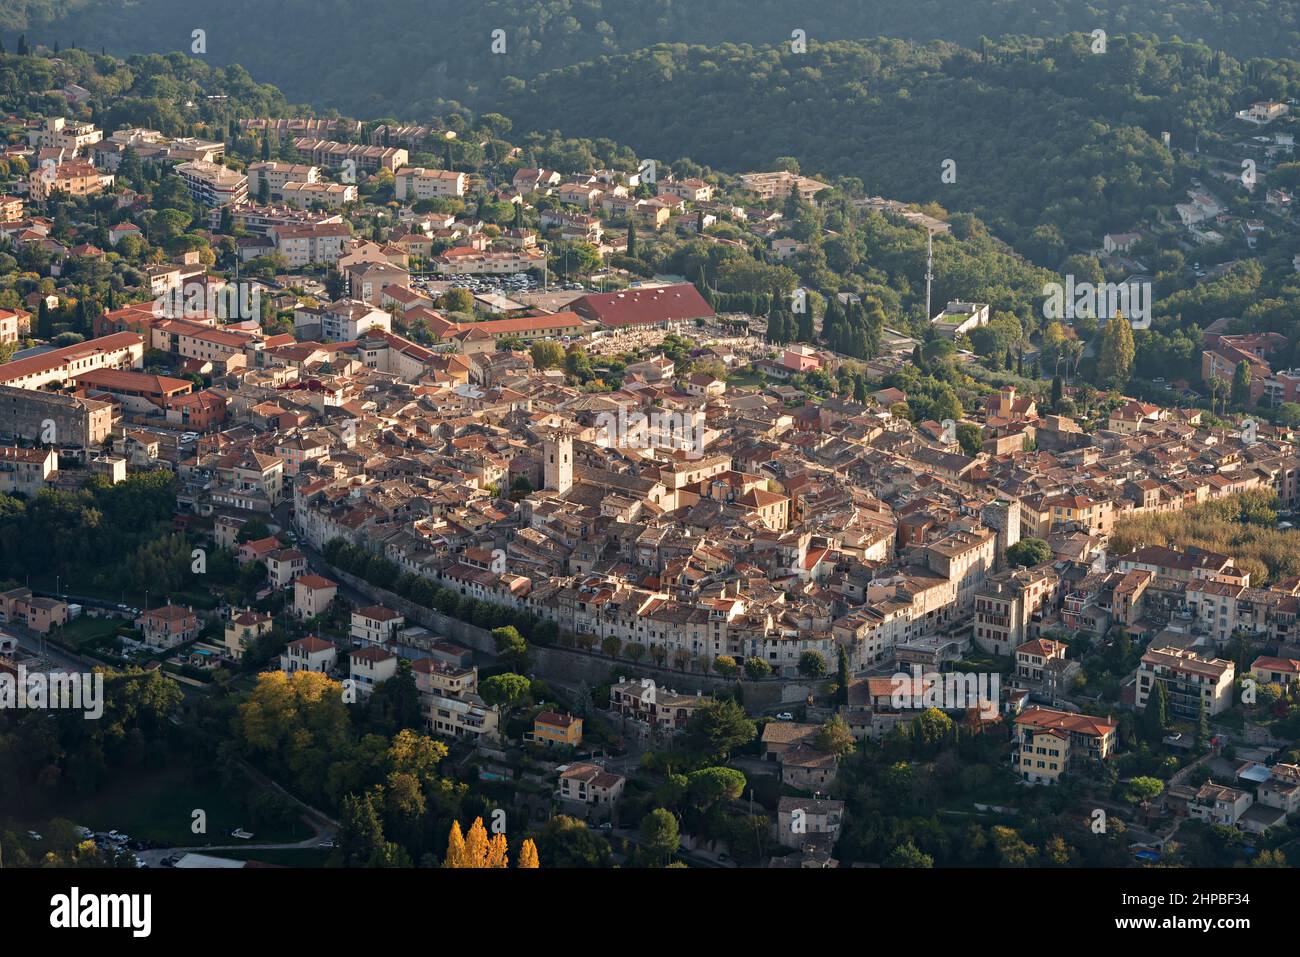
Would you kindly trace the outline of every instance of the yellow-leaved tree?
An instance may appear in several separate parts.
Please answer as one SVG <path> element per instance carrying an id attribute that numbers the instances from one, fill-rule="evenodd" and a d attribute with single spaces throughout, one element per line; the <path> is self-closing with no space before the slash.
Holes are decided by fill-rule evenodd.
<path id="1" fill-rule="evenodd" d="M 501 833 L 496 833 L 489 843 L 484 867 L 491 868 L 504 868 L 508 866 L 508 845 L 505 835 Z"/>
<path id="2" fill-rule="evenodd" d="M 447 868 L 460 868 L 467 867 L 466 844 L 458 821 L 454 821 L 449 834 L 449 844 L 447 854 L 443 866 Z"/>
<path id="3" fill-rule="evenodd" d="M 465 848 L 466 861 L 463 866 L 471 868 L 481 868 L 485 866 L 488 855 L 489 839 L 481 817 L 476 817 L 466 837 Z"/>
<path id="4" fill-rule="evenodd" d="M 539 868 L 539 860 L 536 846 L 532 839 L 525 838 L 521 846 L 516 868 L 530 868 L 535 869 Z"/>
<path id="5" fill-rule="evenodd" d="M 442 867 L 448 868 L 507 868 L 509 864 L 507 839 L 503 833 L 495 834 L 489 839 L 481 817 L 475 819 L 467 835 L 463 836 L 459 822 L 454 821 L 449 833 L 448 851 Z M 524 868 L 539 868 L 539 861 L 536 847 L 532 839 L 525 839 L 521 845 L 519 859 L 516 866 Z"/>

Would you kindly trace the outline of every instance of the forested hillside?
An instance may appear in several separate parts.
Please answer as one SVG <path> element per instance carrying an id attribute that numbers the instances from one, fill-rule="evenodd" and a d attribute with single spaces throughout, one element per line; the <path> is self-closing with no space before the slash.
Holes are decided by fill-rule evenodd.
<path id="1" fill-rule="evenodd" d="M 938 199 L 945 207 L 973 212 L 1025 253 L 1048 265 L 1059 261 L 1064 250 L 1092 246 L 1107 231 L 1122 230 L 1175 200 L 1174 160 L 1159 138 L 1169 130 L 1173 145 L 1190 145 L 1196 134 L 1254 98 L 1295 95 L 1300 64 L 1247 65 L 1202 46 L 1137 37 L 1113 38 L 1105 55 L 1092 54 L 1086 36 L 993 47 L 983 53 L 943 43 L 920 46 L 894 41 L 842 42 L 813 46 L 803 55 L 781 48 L 665 46 L 546 73 L 506 102 L 517 124 L 559 127 L 574 135 L 609 135 L 645 154 L 669 159 L 685 154 L 720 168 L 765 167 L 781 156 L 798 157 L 805 174 L 856 176 L 871 191 L 914 202 Z M 943 181 L 944 162 L 954 175 Z"/>
<path id="2" fill-rule="evenodd" d="M 468 4 L 437 0 L 370 0 L 364 17 L 354 17 L 349 4 L 337 0 L 9 0 L 0 6 L 0 31 L 10 43 L 23 31 L 34 41 L 105 48 L 115 53 L 190 51 L 192 30 L 207 30 L 207 56 L 216 64 L 238 63 L 284 90 L 289 97 L 358 114 L 431 113 L 445 98 L 481 108 L 507 76 L 527 79 L 536 73 L 605 55 L 628 53 L 659 43 L 718 44 L 723 43 L 788 44 L 793 30 L 804 30 L 810 42 L 883 36 L 924 42 L 939 39 L 979 48 L 981 38 L 1009 35 L 1060 36 L 1072 31 L 1145 32 L 1192 41 L 1203 40 L 1238 56 L 1286 56 L 1300 45 L 1300 5 L 1294 0 L 1215 0 L 806 0 L 795 5 L 787 0 L 490 0 Z M 506 53 L 490 53 L 491 32 L 505 30 Z"/>

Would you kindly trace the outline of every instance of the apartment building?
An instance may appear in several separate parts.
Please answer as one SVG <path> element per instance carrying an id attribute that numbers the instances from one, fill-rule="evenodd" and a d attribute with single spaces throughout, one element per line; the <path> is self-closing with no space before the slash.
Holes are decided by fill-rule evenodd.
<path id="1" fill-rule="evenodd" d="M 1024 643 L 1031 635 L 1033 619 L 1046 608 L 1054 606 L 1060 590 L 1060 577 L 1050 565 L 1037 568 L 1016 568 L 997 573 L 977 590 L 975 599 L 974 640 L 981 649 L 996 655 L 1009 655 L 1014 648 Z"/>
<path id="2" fill-rule="evenodd" d="M 247 189 L 254 197 L 260 194 L 264 182 L 272 200 L 281 200 L 280 193 L 287 183 L 315 184 L 320 181 L 320 172 L 317 167 L 307 164 L 297 164 L 274 161 L 263 161 L 249 164 L 247 171 L 248 180 Z"/>
<path id="3" fill-rule="evenodd" d="M 536 269 L 541 269 L 545 260 L 544 253 L 528 249 L 515 249 L 503 251 L 485 251 L 468 246 L 450 249 L 433 260 L 433 267 L 438 273 L 447 275 L 510 274 Z"/>
<path id="4" fill-rule="evenodd" d="M 215 163 L 200 161 L 179 164 L 175 170 L 194 200 L 204 206 L 217 208 L 242 204 L 248 198 L 248 180 L 244 174 Z"/>
<path id="5" fill-rule="evenodd" d="M 51 194 L 58 193 L 73 197 L 84 197 L 98 194 L 110 188 L 114 181 L 114 175 L 102 173 L 89 162 L 45 160 L 34 166 L 28 174 L 28 193 L 31 198 L 39 200 L 47 199 Z"/>
<path id="6" fill-rule="evenodd" d="M 122 369 L 139 369 L 142 365 L 145 348 L 143 336 L 132 332 L 122 332 L 0 364 L 0 385 L 27 390 L 34 390 L 64 383 L 79 374 L 103 368 Z"/>
<path id="7" fill-rule="evenodd" d="M 446 197 L 458 198 L 465 194 L 467 179 L 464 173 L 447 170 L 428 169 L 423 167 L 404 167 L 396 171 L 394 178 L 396 198 L 400 201 L 409 203 L 424 200 Z"/>
<path id="8" fill-rule="evenodd" d="M 978 590 L 984 585 L 987 575 L 994 567 L 996 556 L 996 531 L 985 529 L 974 531 L 959 531 L 925 547 L 926 567 L 956 583 L 956 611 L 967 611 L 973 604 Z"/>
<path id="9" fill-rule="evenodd" d="M 646 724 L 656 730 L 667 732 L 679 731 L 699 707 L 713 699 L 701 694 L 681 694 L 675 691 L 658 687 L 652 679 L 629 680 L 621 676 L 618 684 L 611 687 L 611 710 L 623 716 Z"/>
<path id="10" fill-rule="evenodd" d="M 1138 668 L 1135 705 L 1138 711 L 1144 711 L 1157 682 L 1164 686 L 1170 714 L 1180 720 L 1198 721 L 1203 706 L 1211 717 L 1232 707 L 1235 666 L 1230 660 L 1208 659 L 1189 649 L 1165 648 L 1147 651 L 1142 657 Z"/>
<path id="11" fill-rule="evenodd" d="M 10 446 L 0 446 L 0 493 L 22 495 L 29 498 L 35 496 L 58 470 L 58 454 L 53 448 L 18 448 Z"/>
<path id="12" fill-rule="evenodd" d="M 191 359 L 218 364 L 222 366 L 243 364 L 245 350 L 256 349 L 261 342 L 254 333 L 213 327 L 204 323 L 187 320 L 161 320 L 152 327 L 152 342 L 153 348 Z"/>
<path id="13" fill-rule="evenodd" d="M 309 209 L 315 207 L 322 207 L 328 209 L 339 209 L 358 199 L 358 193 L 356 185 L 322 182 L 291 182 L 284 184 L 279 193 L 280 198 L 283 202 L 296 208 Z"/>
<path id="14" fill-rule="evenodd" d="M 341 224 L 295 225 L 275 226 L 269 228 L 267 234 L 290 268 L 298 269 L 317 263 L 336 264 L 344 254 L 345 247 L 351 236 L 349 226 Z"/>
<path id="15" fill-rule="evenodd" d="M 28 132 L 28 144 L 37 149 L 65 150 L 71 156 L 103 140 L 103 132 L 91 123 L 78 121 L 62 117 L 47 117 L 41 126 Z"/>
<path id="16" fill-rule="evenodd" d="M 765 200 L 785 200 L 795 191 L 804 202 L 813 202 L 817 193 L 830 188 L 829 184 L 786 171 L 743 173 L 740 178 L 743 187 L 758 194 L 759 198 Z"/>
<path id="17" fill-rule="evenodd" d="M 366 334 L 378 331 L 386 333 L 391 332 L 391 315 L 385 311 L 360 300 L 341 300 L 324 307 L 321 316 L 321 335 L 325 342 L 353 342 Z"/>
<path id="18" fill-rule="evenodd" d="M 1031 707 L 1015 717 L 1012 728 L 1013 749 L 1012 756 L 1013 771 L 1024 781 L 1037 784 L 1054 784 L 1068 770 L 1084 762 L 1101 762 L 1110 758 L 1118 744 L 1118 723 L 1109 719 L 1039 707 Z"/>
<path id="19" fill-rule="evenodd" d="M 343 143 L 300 136 L 294 140 L 294 147 L 301 154 L 309 156 L 314 165 L 334 170 L 375 173 L 382 169 L 394 171 L 407 165 L 410 156 L 406 149 Z"/>

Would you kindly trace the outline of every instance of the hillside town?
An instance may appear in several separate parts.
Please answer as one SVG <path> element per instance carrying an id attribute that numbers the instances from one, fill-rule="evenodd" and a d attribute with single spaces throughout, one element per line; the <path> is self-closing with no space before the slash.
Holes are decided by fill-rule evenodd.
<path id="1" fill-rule="evenodd" d="M 657 861 L 665 806 L 683 802 L 667 855 L 693 867 L 933 866 L 935 850 L 875 830 L 871 802 L 884 793 L 925 813 L 959 807 L 990 848 L 967 865 L 1034 859 L 1134 867 L 1151 862 L 1218 864 L 1270 854 L 1299 812 L 1300 570 L 1182 532 L 1223 517 L 1285 537 L 1300 503 L 1300 432 L 1250 410 L 1295 401 L 1300 378 L 1268 364 L 1284 335 L 1233 332 L 1230 317 L 1204 331 L 1204 383 L 1252 368 L 1236 414 L 1091 387 L 1034 342 L 1006 352 L 1006 370 L 1034 367 L 1051 389 L 982 381 L 978 403 L 956 403 L 930 380 L 983 364 L 970 345 L 998 319 L 989 302 L 934 301 L 924 338 L 853 294 L 769 287 L 723 290 L 699 276 L 642 269 L 637 250 L 674 237 L 762 251 L 754 269 L 775 270 L 810 254 L 809 236 L 794 228 L 833 186 L 784 168 L 708 179 L 647 161 L 611 168 L 541 168 L 521 145 L 480 168 L 449 168 L 450 144 L 478 135 L 477 152 L 498 147 L 505 133 L 295 117 L 248 117 L 174 137 L 144 126 L 99 127 L 70 104 L 68 114 L 2 120 L 10 179 L 0 202 L 3 261 L 21 273 L 21 299 L 0 311 L 0 492 L 33 510 L 59 497 L 163 485 L 166 507 L 158 550 L 120 558 L 126 581 L 96 580 L 71 554 L 32 562 L 0 589 L 0 672 L 88 666 L 156 672 L 199 699 L 326 680 L 348 706 L 398 708 L 397 686 L 413 689 L 413 728 L 449 749 L 443 767 L 539 829 L 570 819 L 600 841 L 599 864 Z M 863 197 L 854 210 L 933 240 L 950 229 L 944 218 L 880 197 Z M 1014 829 L 1056 790 L 1064 831 L 1037 846 Z M 142 844 L 138 859 L 173 866 L 176 860 Z M 1130 239 L 1116 233 L 1105 252 L 1121 257 Z M 345 838 L 326 827 L 321 849 Z"/>

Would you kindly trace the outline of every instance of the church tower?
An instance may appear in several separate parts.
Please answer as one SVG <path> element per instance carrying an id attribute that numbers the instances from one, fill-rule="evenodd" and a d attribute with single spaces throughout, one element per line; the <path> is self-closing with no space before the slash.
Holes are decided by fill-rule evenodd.
<path id="1" fill-rule="evenodd" d="M 573 434 L 564 430 L 555 430 L 547 432 L 543 441 L 544 488 L 563 496 L 573 485 Z"/>

